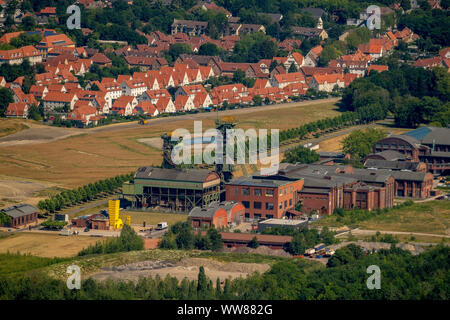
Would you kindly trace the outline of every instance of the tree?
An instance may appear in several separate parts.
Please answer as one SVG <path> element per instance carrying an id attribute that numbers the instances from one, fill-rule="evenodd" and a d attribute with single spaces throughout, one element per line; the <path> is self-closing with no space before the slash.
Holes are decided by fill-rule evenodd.
<path id="1" fill-rule="evenodd" d="M 9 226 L 11 222 L 11 217 L 7 215 L 2 212 L 0 212 L 0 226 Z"/>
<path id="2" fill-rule="evenodd" d="M 170 61 L 168 61 L 169 63 L 172 62 L 176 61 L 178 57 L 182 54 L 188 54 L 192 53 L 192 50 L 189 44 L 183 43 L 177 43 L 170 45 L 170 47 L 168 53 L 168 57 Z"/>
<path id="3" fill-rule="evenodd" d="M 197 286 L 197 295 L 199 299 L 207 299 L 209 295 L 208 292 L 208 279 L 206 276 L 205 271 L 203 266 L 200 266 L 199 270 Z"/>
<path id="4" fill-rule="evenodd" d="M 254 248 L 255 249 L 259 247 L 259 243 L 256 236 L 254 237 L 253 237 L 251 241 L 250 241 L 248 245 L 250 248 Z"/>
<path id="5" fill-rule="evenodd" d="M 223 246 L 222 238 L 219 232 L 214 228 L 209 228 L 207 232 L 207 237 L 209 241 L 210 247 L 209 249 L 215 251 L 216 251 L 220 250 Z"/>
<path id="6" fill-rule="evenodd" d="M 245 72 L 240 69 L 239 69 L 235 71 L 232 78 L 234 83 L 242 83 L 245 77 Z"/>
<path id="7" fill-rule="evenodd" d="M 350 135 L 345 138 L 342 143 L 344 152 L 351 154 L 351 156 L 357 159 L 362 159 L 368 155 L 372 150 L 373 145 L 379 140 L 385 137 L 386 135 L 382 130 L 370 128 L 365 130 L 355 130 L 350 133 Z"/>
<path id="8" fill-rule="evenodd" d="M 262 104 L 262 100 L 263 101 L 262 97 L 258 95 L 255 95 L 253 98 L 254 105 L 259 106 L 263 105 Z"/>
<path id="9" fill-rule="evenodd" d="M 212 43 L 208 43 L 210 42 L 203 44 L 202 44 L 199 49 L 198 53 L 199 55 L 218 56 L 222 54 L 223 53 L 223 49 Z"/>

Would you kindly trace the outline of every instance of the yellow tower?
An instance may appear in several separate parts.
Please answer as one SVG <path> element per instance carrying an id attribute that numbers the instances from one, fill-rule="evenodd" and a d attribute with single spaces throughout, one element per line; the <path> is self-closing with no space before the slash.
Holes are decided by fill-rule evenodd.
<path id="1" fill-rule="evenodd" d="M 109 200 L 109 216 L 110 226 L 114 228 L 115 229 L 122 229 L 123 227 L 123 221 L 119 218 L 120 200 Z"/>

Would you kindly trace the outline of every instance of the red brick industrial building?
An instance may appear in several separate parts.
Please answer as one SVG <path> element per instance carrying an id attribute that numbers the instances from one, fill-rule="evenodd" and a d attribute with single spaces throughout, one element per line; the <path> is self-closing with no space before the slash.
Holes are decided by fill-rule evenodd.
<path id="1" fill-rule="evenodd" d="M 10 227 L 17 228 L 18 227 L 37 222 L 38 220 L 38 209 L 33 206 L 26 204 L 19 205 L 3 209 L 0 212 L 10 217 L 10 223 L 4 226 Z"/>
<path id="2" fill-rule="evenodd" d="M 242 203 L 245 208 L 245 219 L 262 219 L 279 218 L 283 217 L 286 211 L 294 208 L 297 201 L 297 192 L 303 188 L 303 179 L 292 179 L 285 177 L 278 178 L 274 176 L 267 177 L 263 176 L 247 176 L 235 179 L 226 185 L 226 199 Z"/>
<path id="3" fill-rule="evenodd" d="M 426 127 L 422 127 L 400 135 L 392 135 L 377 141 L 373 147 L 373 152 L 378 153 L 389 150 L 398 152 L 405 155 L 406 160 L 426 163 L 428 171 L 436 175 L 445 175 L 450 173 L 450 128 Z"/>
<path id="4" fill-rule="evenodd" d="M 244 220 L 245 208 L 242 204 L 237 202 L 231 201 L 227 201 L 225 202 L 211 202 L 208 206 L 204 208 L 196 207 L 190 211 L 189 216 L 192 221 L 192 225 L 194 228 L 209 227 L 213 226 L 216 228 L 223 228 L 234 225 L 238 225 Z"/>
<path id="5" fill-rule="evenodd" d="M 247 247 L 254 237 L 256 237 L 259 245 L 262 246 L 266 246 L 272 249 L 288 249 L 289 243 L 293 240 L 291 236 L 264 235 L 262 234 L 240 233 L 235 233 L 223 232 L 219 234 L 221 235 L 224 246 L 228 248 L 237 247 Z"/>

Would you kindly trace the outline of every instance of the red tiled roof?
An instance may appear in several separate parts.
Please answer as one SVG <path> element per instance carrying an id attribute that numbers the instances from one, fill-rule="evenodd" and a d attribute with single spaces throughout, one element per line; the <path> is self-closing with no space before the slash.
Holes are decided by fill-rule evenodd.
<path id="1" fill-rule="evenodd" d="M 378 72 L 388 71 L 388 66 L 386 65 L 370 65 L 368 70 L 370 74 L 370 71 L 374 70 Z"/>
<path id="2" fill-rule="evenodd" d="M 17 103 L 10 103 L 5 113 L 5 116 L 11 116 L 20 117 L 24 117 L 25 115 L 26 109 L 28 108 L 28 104 L 26 103 L 21 102 Z"/>

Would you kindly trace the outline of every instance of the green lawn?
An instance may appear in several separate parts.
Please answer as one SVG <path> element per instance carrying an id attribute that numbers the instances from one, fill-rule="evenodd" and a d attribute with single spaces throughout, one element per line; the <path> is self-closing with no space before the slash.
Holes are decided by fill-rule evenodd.
<path id="1" fill-rule="evenodd" d="M 448 235 L 450 230 L 450 201 L 436 201 L 416 203 L 410 206 L 399 208 L 395 208 L 384 214 L 381 214 L 364 221 L 356 222 L 357 226 L 362 229 L 394 231 L 413 232 L 428 233 Z M 341 227 L 345 224 L 338 221 L 338 218 L 335 214 L 313 223 L 314 226 Z"/>

